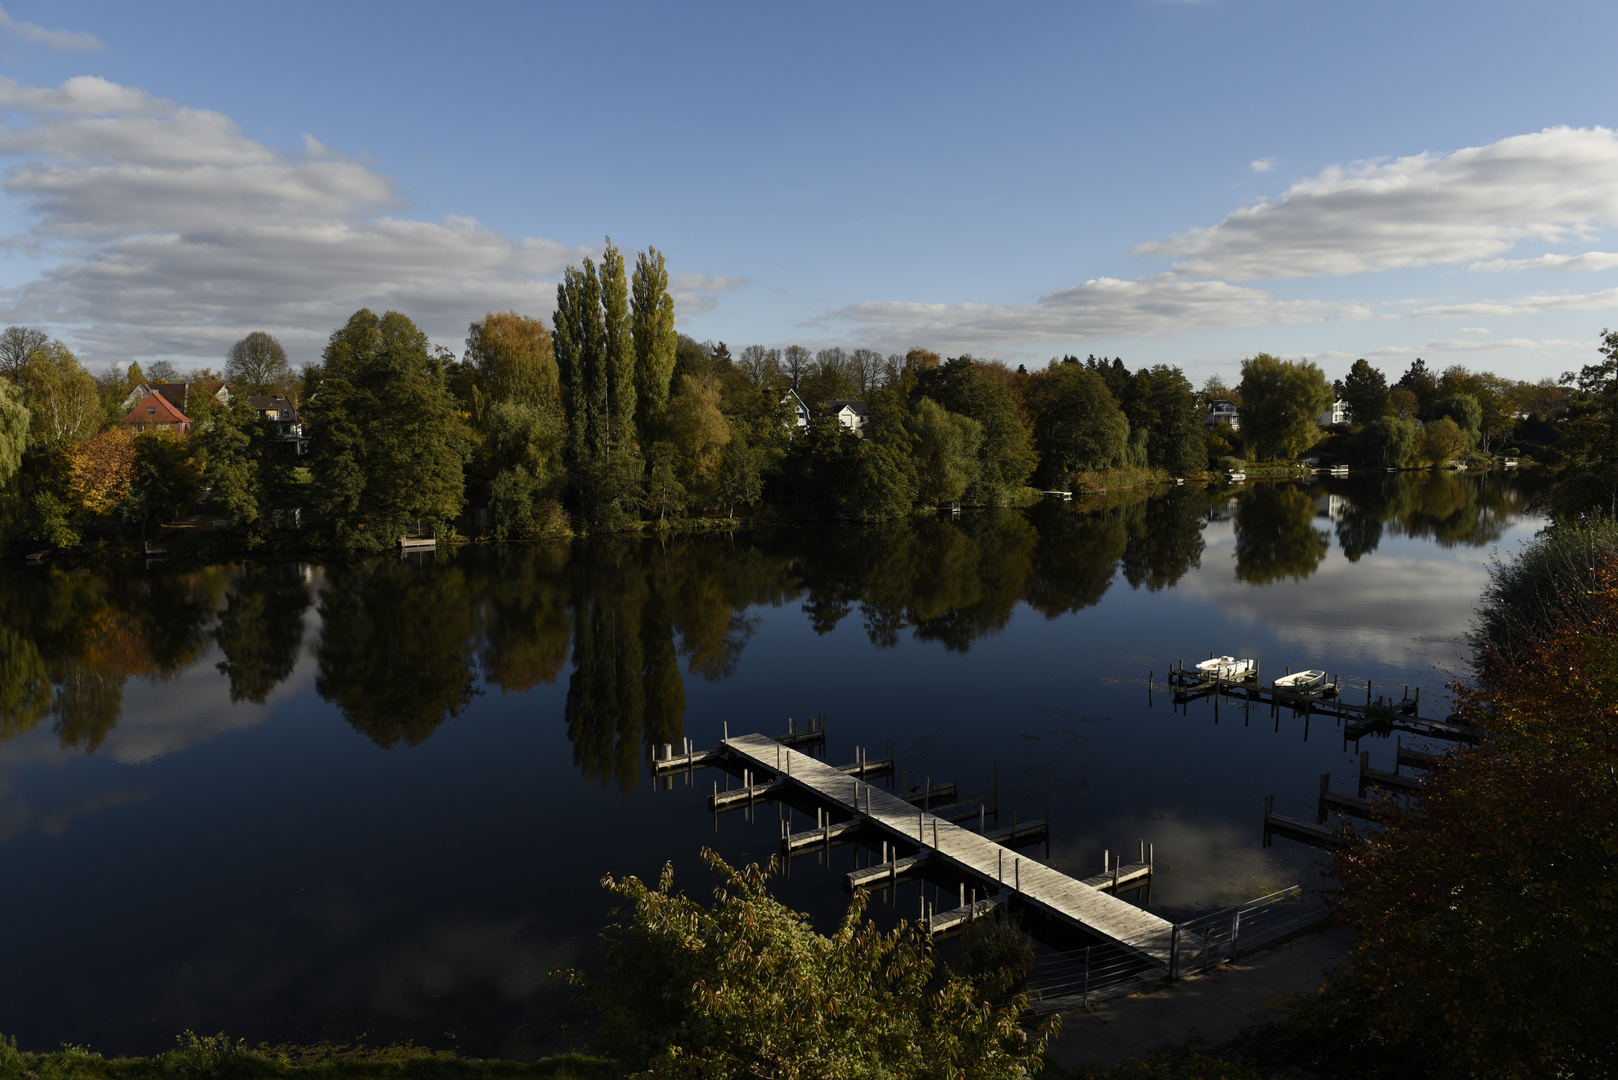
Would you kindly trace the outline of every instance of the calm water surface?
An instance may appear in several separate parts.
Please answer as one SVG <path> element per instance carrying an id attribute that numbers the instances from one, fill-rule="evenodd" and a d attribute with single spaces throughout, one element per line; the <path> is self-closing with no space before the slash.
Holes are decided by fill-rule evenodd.
<path id="1" fill-rule="evenodd" d="M 704 806 L 718 770 L 657 785 L 646 771 L 652 747 L 732 732 L 785 730 L 787 718 L 826 714 L 833 762 L 894 742 L 901 770 L 986 792 L 997 760 L 1005 815 L 1053 813 L 1050 863 L 1087 875 L 1103 854 L 1154 842 L 1159 870 L 1149 906 L 1177 918 L 1315 878 L 1315 853 L 1284 841 L 1261 848 L 1262 799 L 1307 818 L 1322 771 L 1344 788 L 1358 759 L 1331 721 L 1283 719 L 1148 704 L 1147 673 L 1215 651 L 1260 657 L 1267 672 L 1322 666 L 1350 681 L 1418 685 L 1439 709 L 1493 552 L 1510 552 L 1539 525 L 1526 511 L 1534 479 L 1422 475 L 1174 492 L 1087 509 L 1057 503 L 889 530 L 824 527 L 657 541 L 596 540 L 552 548 L 472 550 L 356 565 L 156 566 L 111 574 L 58 567 L 0 570 L 0 941 L 0 1030 L 40 1050 L 68 1040 L 108 1053 L 162 1050 L 184 1028 L 273 1041 L 413 1039 L 478 1055 L 533 1056 L 577 1041 L 581 1023 L 549 969 L 589 963 L 610 904 L 598 883 L 605 873 L 654 876 L 667 859 L 693 893 L 712 885 L 696 856 L 705 844 L 738 862 L 776 852 L 779 806 L 715 817 Z M 796 859 L 780 892 L 828 926 L 846 904 L 842 875 L 872 853 L 855 845 Z M 944 882 L 910 884 L 872 910 L 883 922 L 914 914 L 920 893 Z M 1391 768 L 1392 740 L 1370 740 L 1374 763 Z"/>

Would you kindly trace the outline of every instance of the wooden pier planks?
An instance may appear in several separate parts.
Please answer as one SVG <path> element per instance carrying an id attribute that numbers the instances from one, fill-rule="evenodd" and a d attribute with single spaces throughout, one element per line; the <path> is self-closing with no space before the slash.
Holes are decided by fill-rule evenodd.
<path id="1" fill-rule="evenodd" d="M 761 768 L 774 772 L 778 753 L 783 755 L 784 778 L 866 819 L 870 825 L 936 853 L 940 860 L 981 879 L 995 882 L 1024 901 L 1165 965 L 1170 963 L 1174 924 L 1037 862 L 980 835 L 914 807 L 898 797 L 796 751 L 784 748 L 765 735 L 732 736 L 723 745 Z"/>

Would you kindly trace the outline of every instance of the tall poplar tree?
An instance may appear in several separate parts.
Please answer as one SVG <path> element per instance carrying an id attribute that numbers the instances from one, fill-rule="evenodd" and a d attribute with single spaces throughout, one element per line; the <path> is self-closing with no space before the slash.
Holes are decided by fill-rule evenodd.
<path id="1" fill-rule="evenodd" d="M 600 419 L 606 396 L 604 373 L 604 329 L 600 318 L 601 290 L 593 261 L 586 257 L 581 268 L 567 267 L 557 291 L 557 308 L 553 317 L 555 354 L 564 391 L 563 396 L 568 427 L 567 448 L 570 466 L 580 478 L 586 469 L 605 454 Z"/>
<path id="2" fill-rule="evenodd" d="M 632 338 L 628 291 L 623 255 L 608 238 L 600 269 L 600 284 L 602 296 L 603 342 L 607 394 L 605 443 L 608 457 L 617 457 L 632 454 L 637 442 L 635 426 L 636 410 L 636 355 Z"/>
<path id="3" fill-rule="evenodd" d="M 635 353 L 636 414 L 638 427 L 643 439 L 651 438 L 650 433 L 661 418 L 667 405 L 674 370 L 678 340 L 674 320 L 674 305 L 668 290 L 668 275 L 663 254 L 651 246 L 637 257 L 632 286 L 632 329 Z"/>

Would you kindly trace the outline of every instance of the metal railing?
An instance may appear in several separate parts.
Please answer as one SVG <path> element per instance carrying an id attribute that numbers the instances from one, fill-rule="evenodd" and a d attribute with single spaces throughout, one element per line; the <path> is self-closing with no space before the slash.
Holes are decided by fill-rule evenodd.
<path id="1" fill-rule="evenodd" d="M 1175 925 L 1152 942 L 1109 943 L 1040 958 L 1029 982 L 1034 996 L 1046 1008 L 1086 1004 L 1204 971 L 1302 931 L 1322 919 L 1325 909 L 1306 900 L 1301 886 L 1293 886 L 1243 904 L 1200 916 Z M 1167 964 L 1151 961 L 1141 950 L 1149 947 L 1155 954 L 1168 956 Z"/>

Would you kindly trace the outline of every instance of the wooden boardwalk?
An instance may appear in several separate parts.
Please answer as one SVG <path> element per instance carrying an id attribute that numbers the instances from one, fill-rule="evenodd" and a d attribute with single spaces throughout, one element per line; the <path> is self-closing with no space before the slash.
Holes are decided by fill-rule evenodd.
<path id="1" fill-rule="evenodd" d="M 751 766 L 787 780 L 895 838 L 935 855 L 941 862 L 972 877 L 996 884 L 1002 892 L 1168 967 L 1179 931 L 1172 923 L 1047 866 L 893 795 L 760 734 L 726 738 L 723 748 L 749 762 Z"/>

